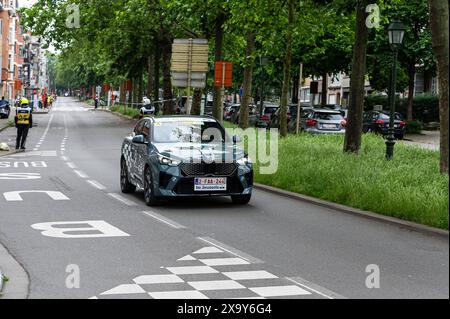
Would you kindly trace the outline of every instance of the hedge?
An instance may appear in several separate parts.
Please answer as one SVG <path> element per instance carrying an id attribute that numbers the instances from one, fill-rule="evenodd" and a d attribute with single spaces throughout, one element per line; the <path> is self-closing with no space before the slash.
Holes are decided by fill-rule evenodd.
<path id="1" fill-rule="evenodd" d="M 435 122 L 439 122 L 439 100 L 438 96 L 434 95 L 420 95 L 413 98 L 413 119 L 420 121 L 424 123 Z M 365 97 L 365 102 L 364 109 L 367 111 L 373 109 L 374 105 L 383 105 L 383 109 L 388 110 L 388 96 L 382 96 L 374 95 Z M 407 110 L 407 98 L 402 98 L 396 97 L 396 111 L 400 112 L 406 118 Z"/>

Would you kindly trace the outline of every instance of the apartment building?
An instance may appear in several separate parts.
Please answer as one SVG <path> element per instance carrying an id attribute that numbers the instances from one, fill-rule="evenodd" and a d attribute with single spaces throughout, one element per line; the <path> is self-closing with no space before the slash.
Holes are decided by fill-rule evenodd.
<path id="1" fill-rule="evenodd" d="M 20 23 L 20 16 L 18 12 L 19 5 L 18 0 L 0 0 L 0 63 L 1 67 L 0 90 L 0 94 L 12 103 L 16 98 L 24 96 L 30 99 L 37 99 L 41 91 L 46 90 L 48 86 L 46 70 L 46 63 L 45 52 L 42 50 L 39 38 L 33 37 L 30 33 L 26 33 Z"/>

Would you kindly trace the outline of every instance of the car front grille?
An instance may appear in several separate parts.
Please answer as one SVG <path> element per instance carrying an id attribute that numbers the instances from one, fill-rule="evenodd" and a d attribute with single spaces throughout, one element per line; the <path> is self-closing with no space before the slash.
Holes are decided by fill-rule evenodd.
<path id="1" fill-rule="evenodd" d="M 235 172 L 236 168 L 236 164 L 232 163 L 181 163 L 181 170 L 185 176 L 200 176 L 207 175 L 230 176 Z"/>

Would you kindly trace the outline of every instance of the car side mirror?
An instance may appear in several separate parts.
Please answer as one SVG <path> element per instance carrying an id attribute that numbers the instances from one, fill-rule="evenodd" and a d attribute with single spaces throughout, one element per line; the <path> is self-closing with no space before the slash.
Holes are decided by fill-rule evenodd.
<path id="1" fill-rule="evenodd" d="M 143 135 L 137 135 L 132 138 L 132 142 L 136 144 L 146 144 L 146 143 L 145 139 Z"/>
<path id="2" fill-rule="evenodd" d="M 241 138 L 237 135 L 235 135 L 232 137 L 233 143 L 237 143 L 241 142 Z"/>

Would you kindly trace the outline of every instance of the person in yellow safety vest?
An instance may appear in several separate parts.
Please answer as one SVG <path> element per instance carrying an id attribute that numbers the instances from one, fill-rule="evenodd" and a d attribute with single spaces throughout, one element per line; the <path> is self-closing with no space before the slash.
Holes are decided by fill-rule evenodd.
<path id="1" fill-rule="evenodd" d="M 51 95 L 48 95 L 48 103 L 47 103 L 49 107 L 52 106 L 53 99 Z"/>
<path id="2" fill-rule="evenodd" d="M 25 144 L 29 129 L 33 127 L 32 116 L 32 111 L 26 98 L 22 98 L 20 101 L 19 106 L 16 110 L 15 121 L 15 125 L 17 129 L 16 150 L 20 149 L 25 150 Z"/>

